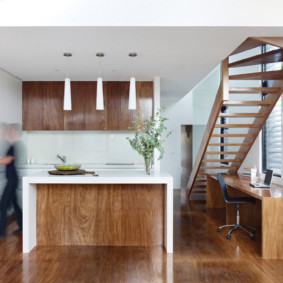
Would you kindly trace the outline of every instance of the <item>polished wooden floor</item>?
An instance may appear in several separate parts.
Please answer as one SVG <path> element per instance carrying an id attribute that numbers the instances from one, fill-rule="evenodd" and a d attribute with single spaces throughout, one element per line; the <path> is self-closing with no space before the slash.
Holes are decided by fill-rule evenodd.
<path id="1" fill-rule="evenodd" d="M 9 224 L 8 237 L 0 240 L 0 282 L 116 282 L 240 282 L 283 282 L 283 260 L 261 260 L 260 255 L 260 237 L 255 241 L 251 241 L 243 231 L 236 231 L 229 242 L 225 237 L 225 233 L 216 233 L 216 227 L 224 223 L 224 217 L 221 210 L 206 211 L 205 202 L 195 200 L 187 202 L 185 192 L 175 191 L 174 196 L 174 255 L 167 255 L 161 247 L 152 248 L 134 247 L 93 247 L 85 246 L 63 247 L 54 247 L 50 248 L 38 247 L 28 255 L 22 255 L 21 250 L 21 237 L 10 234 L 16 227 L 15 223 Z"/>

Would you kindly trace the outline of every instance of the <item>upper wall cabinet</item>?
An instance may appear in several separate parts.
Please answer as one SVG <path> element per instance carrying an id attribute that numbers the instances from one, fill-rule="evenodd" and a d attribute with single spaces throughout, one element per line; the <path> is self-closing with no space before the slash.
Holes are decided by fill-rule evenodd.
<path id="1" fill-rule="evenodd" d="M 152 115 L 153 105 L 153 82 L 136 82 L 137 110 L 128 110 L 129 90 L 129 82 L 114 82 L 103 82 L 104 104 L 104 110 L 100 111 L 96 110 L 96 82 L 71 82 L 72 104 L 72 111 L 63 111 L 64 87 L 64 82 L 23 82 L 23 130 L 31 131 L 50 130 L 127 130 L 134 118 L 134 113 L 143 119 L 148 118 Z"/>

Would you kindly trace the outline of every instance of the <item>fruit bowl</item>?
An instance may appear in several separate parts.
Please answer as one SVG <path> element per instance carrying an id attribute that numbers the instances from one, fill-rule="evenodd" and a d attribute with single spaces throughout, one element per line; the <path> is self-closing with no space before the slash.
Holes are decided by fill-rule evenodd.
<path id="1" fill-rule="evenodd" d="M 71 171 L 78 170 L 81 166 L 81 164 L 58 164 L 53 166 L 55 167 L 55 168 L 60 171 Z"/>

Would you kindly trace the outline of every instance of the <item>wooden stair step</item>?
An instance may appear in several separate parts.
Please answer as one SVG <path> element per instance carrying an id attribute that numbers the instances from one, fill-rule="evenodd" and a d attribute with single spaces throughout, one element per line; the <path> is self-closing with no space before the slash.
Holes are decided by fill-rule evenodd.
<path id="1" fill-rule="evenodd" d="M 222 155 L 227 155 L 231 154 L 229 155 L 239 154 L 244 155 L 245 153 L 246 152 L 234 151 L 210 151 L 212 152 L 208 151 L 210 152 L 205 152 L 206 155 L 217 155 L 221 154 Z"/>
<path id="2" fill-rule="evenodd" d="M 217 166 L 203 166 L 205 167 L 200 167 L 200 169 L 205 169 L 203 170 L 208 169 L 235 169 L 238 167 L 232 166 L 223 167 L 225 166 L 221 167 Z"/>
<path id="3" fill-rule="evenodd" d="M 261 117 L 263 118 L 267 115 L 260 113 L 221 113 L 220 112 L 219 117 L 228 117 L 232 118 L 235 117 L 233 118 L 242 117 Z"/>
<path id="4" fill-rule="evenodd" d="M 215 128 L 261 128 L 262 125 L 258 124 L 217 124 L 216 123 Z"/>
<path id="5" fill-rule="evenodd" d="M 269 94 L 277 94 L 281 93 L 282 89 L 278 87 L 232 87 L 230 88 L 229 89 L 229 93 L 232 94 Z"/>
<path id="6" fill-rule="evenodd" d="M 263 100 L 265 101 L 224 101 L 223 105 L 226 106 L 268 106 L 274 104 L 274 102 L 270 101 Z M 282 78 L 283 80 L 283 77 Z"/>
<path id="7" fill-rule="evenodd" d="M 275 71 L 271 71 L 261 72 L 242 74 L 234 75 L 229 76 L 229 80 L 282 80 L 283 78 L 283 70 L 279 70 Z"/>
<path id="8" fill-rule="evenodd" d="M 192 194 L 193 193 L 201 193 L 199 194 L 204 193 L 206 193 L 206 190 L 202 190 L 198 189 L 200 190 L 195 190 L 193 186 Z"/>
<path id="9" fill-rule="evenodd" d="M 208 146 L 248 146 L 251 144 L 247 143 L 209 143 Z"/>
<path id="10" fill-rule="evenodd" d="M 231 56 L 248 50 L 252 49 L 256 47 L 262 46 L 264 43 L 260 41 L 253 38 L 247 38 L 244 42 L 233 51 L 230 55 Z"/>
<path id="11" fill-rule="evenodd" d="M 212 134 L 211 138 L 212 137 L 254 137 L 257 135 L 251 134 Z"/>
<path id="12" fill-rule="evenodd" d="M 202 163 L 217 162 L 221 162 L 219 163 L 224 162 L 240 162 L 243 160 L 237 159 L 206 159 L 202 160 Z"/>
<path id="13" fill-rule="evenodd" d="M 265 64 L 278 62 L 282 62 L 283 60 L 283 50 L 281 49 L 277 49 L 275 50 L 258 55 L 254 56 L 244 59 L 231 63 L 227 66 L 230 68 L 237 67 L 251 66 L 252 65 Z"/>
<path id="14" fill-rule="evenodd" d="M 206 185 L 195 185 L 195 183 L 193 187 L 196 188 L 206 188 Z"/>

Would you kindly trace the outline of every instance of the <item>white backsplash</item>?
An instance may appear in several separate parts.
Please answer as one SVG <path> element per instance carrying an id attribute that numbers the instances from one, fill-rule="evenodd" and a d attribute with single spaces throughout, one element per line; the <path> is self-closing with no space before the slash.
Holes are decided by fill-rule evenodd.
<path id="1" fill-rule="evenodd" d="M 48 131 L 44 132 L 23 132 L 23 140 L 26 146 L 26 155 L 28 159 L 32 158 L 35 164 L 58 163 L 61 161 L 55 156 L 58 154 L 67 156 L 67 162 L 74 162 L 86 164 L 126 163 L 133 163 L 136 165 L 140 165 L 144 162 L 142 157 L 135 151 L 131 147 L 126 137 L 133 137 L 134 133 L 124 132 L 61 132 Z"/>

